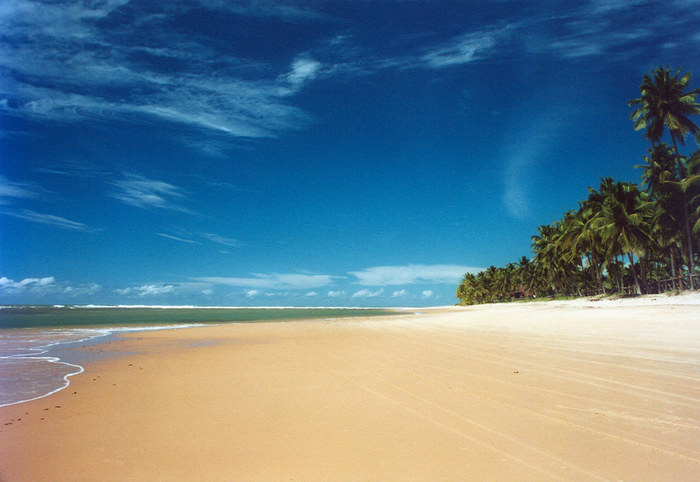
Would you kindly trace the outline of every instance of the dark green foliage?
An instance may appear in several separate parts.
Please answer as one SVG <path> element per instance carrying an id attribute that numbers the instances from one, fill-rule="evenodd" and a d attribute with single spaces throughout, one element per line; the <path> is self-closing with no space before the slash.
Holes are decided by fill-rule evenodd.
<path id="1" fill-rule="evenodd" d="M 561 220 L 537 228 L 537 234 L 532 237 L 533 259 L 523 258 L 502 268 L 491 267 L 477 274 L 466 274 L 456 292 L 461 303 L 466 305 L 550 296 L 570 296 L 630 292 L 653 292 L 661 286 L 658 281 L 694 274 L 700 227 L 700 149 L 686 159 L 677 150 L 677 140 L 683 145 L 686 134 L 694 134 L 700 145 L 700 130 L 687 116 L 700 114 L 700 104 L 694 103 L 700 89 L 686 91 L 691 75 L 660 68 L 643 77 L 640 98 L 630 101 L 629 105 L 638 107 L 632 115 L 635 130 L 646 129 L 645 135 L 652 143 L 643 165 L 635 166 L 644 170 L 641 177 L 643 190 L 636 184 L 616 181 L 609 177 L 602 179 L 598 190 L 589 187 L 588 198 L 580 202 L 578 210 L 567 211 Z M 673 147 L 659 142 L 666 128 L 671 136 Z"/>

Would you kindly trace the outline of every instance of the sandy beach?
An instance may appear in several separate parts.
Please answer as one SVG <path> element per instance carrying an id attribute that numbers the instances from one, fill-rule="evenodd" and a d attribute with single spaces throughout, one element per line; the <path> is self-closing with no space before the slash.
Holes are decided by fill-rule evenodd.
<path id="1" fill-rule="evenodd" d="M 662 296 L 613 301 L 574 301 L 435 308 L 389 317 L 274 323 L 236 324 L 128 334 L 113 342 L 88 347 L 111 355 L 85 365 L 85 372 L 72 378 L 70 387 L 43 399 L 0 408 L 0 480 L 623 480 L 697 480 L 700 469 L 700 294 L 673 297 Z"/>

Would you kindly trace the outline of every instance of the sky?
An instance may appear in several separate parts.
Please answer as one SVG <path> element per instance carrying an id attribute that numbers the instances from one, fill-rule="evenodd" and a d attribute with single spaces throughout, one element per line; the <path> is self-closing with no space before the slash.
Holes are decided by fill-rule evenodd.
<path id="1" fill-rule="evenodd" d="M 103 304 L 249 306 L 419 306 L 454 304 L 456 287 L 464 274 L 531 256 L 530 239 L 537 227 L 559 219 L 607 175 L 622 181 L 639 181 L 639 165 L 649 146 L 642 133 L 633 130 L 628 100 L 638 97 L 642 75 L 663 64 L 697 73 L 690 86 L 700 86 L 700 4 L 699 0 L 474 1 L 265 1 L 3 0 L 0 9 L 0 304 Z"/>

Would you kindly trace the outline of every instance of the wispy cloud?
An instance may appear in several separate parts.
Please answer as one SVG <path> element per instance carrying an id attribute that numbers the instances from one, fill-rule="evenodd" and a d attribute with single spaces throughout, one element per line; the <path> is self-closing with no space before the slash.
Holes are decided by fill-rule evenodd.
<path id="1" fill-rule="evenodd" d="M 63 229 L 87 232 L 98 231 L 85 224 L 59 216 L 50 214 L 40 213 L 33 210 L 19 208 L 16 204 L 31 198 L 38 198 L 41 191 L 38 187 L 31 183 L 13 182 L 0 174 L 0 207 L 4 206 L 0 214 L 36 223 L 55 227 Z"/>
<path id="2" fill-rule="evenodd" d="M 421 65 L 428 68 L 442 68 L 455 66 L 465 64 L 491 56 L 495 53 L 495 49 L 501 40 L 505 38 L 509 33 L 510 27 L 481 31 L 469 32 L 456 37 L 445 43 L 427 50 L 419 59 L 421 63 L 415 65 Z"/>
<path id="3" fill-rule="evenodd" d="M 291 71 L 284 77 L 291 87 L 295 89 L 300 87 L 307 82 L 314 79 L 317 75 L 320 68 L 321 68 L 322 64 L 310 58 L 306 57 L 307 58 L 298 58 L 293 62 Z"/>
<path id="4" fill-rule="evenodd" d="M 351 296 L 351 299 L 368 298 L 375 298 L 381 296 L 384 292 L 384 288 L 374 291 L 367 289 L 363 289 L 356 292 Z"/>
<path id="5" fill-rule="evenodd" d="M 200 243 L 194 240 L 179 237 L 162 233 L 155 233 L 159 236 L 176 241 L 183 243 L 190 244 L 196 244 L 198 245 L 202 243 Z"/>
<path id="6" fill-rule="evenodd" d="M 419 283 L 435 283 L 439 284 L 448 283 L 456 283 L 468 272 L 476 273 L 482 270 L 478 268 L 456 265 L 407 265 L 403 266 L 381 266 L 373 267 L 360 271 L 349 272 L 357 278 L 357 283 L 361 285 L 368 286 L 408 285 Z"/>
<path id="7" fill-rule="evenodd" d="M 214 243 L 223 245 L 231 247 L 240 247 L 241 245 L 239 241 L 235 239 L 231 238 L 224 237 L 216 234 L 208 233 L 202 233 L 202 237 Z"/>
<path id="8" fill-rule="evenodd" d="M 575 113 L 573 108 L 569 109 L 563 105 L 559 105 L 553 108 L 543 111 L 535 121 L 530 120 L 526 123 L 516 121 L 510 132 L 505 134 L 505 139 L 501 143 L 504 147 L 504 163 L 502 179 L 503 185 L 503 204 L 509 214 L 516 218 L 525 219 L 532 211 L 532 204 L 537 194 L 533 191 L 534 176 L 542 169 L 539 159 L 546 158 L 550 151 L 557 149 L 561 133 L 566 128 L 568 120 L 573 117 Z"/>
<path id="9" fill-rule="evenodd" d="M 34 168 L 32 172 L 54 176 L 58 175 L 62 176 L 88 179 L 102 177 L 112 175 L 109 172 L 99 167 L 93 166 L 86 163 L 75 161 L 66 160 L 56 165 L 51 165 Z"/>
<path id="10" fill-rule="evenodd" d="M 148 179 L 142 176 L 136 175 L 126 175 L 121 179 L 112 183 L 114 189 L 111 195 L 115 199 L 132 206 L 145 209 L 150 208 L 166 209 L 184 212 L 192 213 L 192 211 L 178 204 L 177 201 L 181 200 L 185 197 L 180 188 L 166 182 Z"/>
<path id="11" fill-rule="evenodd" d="M 194 278 L 195 281 L 220 285 L 258 289 L 290 290 L 303 289 L 313 289 L 327 286 L 333 282 L 333 276 L 327 275 L 299 274 L 286 274 L 273 273 L 269 274 L 255 274 L 250 278 L 220 277 L 204 277 Z"/>
<path id="12" fill-rule="evenodd" d="M 592 0 L 572 9 L 569 14 L 551 18 L 544 16 L 532 19 L 525 33 L 531 51 L 540 54 L 553 55 L 564 60 L 576 60 L 602 56 L 608 61 L 616 61 L 621 56 L 642 55 L 649 50 L 648 40 L 657 37 L 680 40 L 688 38 L 690 32 L 697 32 L 698 9 L 689 14 L 690 7 L 682 1 L 665 3 L 666 11 L 660 14 L 657 0 Z"/>
<path id="13" fill-rule="evenodd" d="M 37 190 L 31 183 L 13 182 L 11 181 L 4 176 L 0 174 L 0 206 L 12 203 L 14 200 L 32 198 L 37 196 Z"/>
<path id="14" fill-rule="evenodd" d="M 686 15 L 670 24 L 667 16 L 655 23 L 641 22 L 629 13 L 656 3 L 640 0 L 607 2 L 596 0 L 568 10 L 568 15 L 535 14 L 518 22 L 504 25 L 501 20 L 442 39 L 415 45 L 393 56 L 373 57 L 352 43 L 352 36 L 336 32 L 307 51 L 290 54 L 285 66 L 277 61 L 268 63 L 235 56 L 229 48 L 204 34 L 198 37 L 184 35 L 172 26 L 174 16 L 186 16 L 193 7 L 226 15 L 275 18 L 285 22 L 307 22 L 327 18 L 324 14 L 296 3 L 203 1 L 195 2 L 161 2 L 161 11 L 139 12 L 139 6 L 126 0 L 95 2 L 42 2 L 34 0 L 14 0 L 0 5 L 0 27 L 4 36 L 0 62 L 4 87 L 0 105 L 0 111 L 14 115 L 60 121 L 92 120 L 136 122 L 153 118 L 188 126 L 212 135 L 211 141 L 193 143 L 216 156 L 224 143 L 214 136 L 256 138 L 275 137 L 286 130 L 302 128 L 312 120 L 305 110 L 293 104 L 293 97 L 311 81 L 332 76 L 367 75 L 388 69 L 447 69 L 494 57 L 518 55 L 524 52 L 558 56 L 562 60 L 614 54 L 622 46 L 638 45 L 656 29 L 692 25 L 698 18 Z M 669 2 L 669 8 L 689 8 L 690 0 Z M 614 16 L 628 13 L 624 23 Z M 119 22 L 101 20 L 119 16 Z M 696 26 L 688 38 L 698 34 Z"/>
<path id="15" fill-rule="evenodd" d="M 156 284 L 151 284 L 149 285 L 145 285 L 134 287 L 129 287 L 122 289 L 117 289 L 113 292 L 122 296 L 133 296 L 144 297 L 161 295 L 174 293 L 176 286 L 171 284 L 160 285 Z"/>
<path id="16" fill-rule="evenodd" d="M 641 4 L 648 3 L 648 0 L 591 0 L 588 7 L 592 12 L 598 14 L 611 12 L 617 10 L 632 8 Z"/>
<path id="17" fill-rule="evenodd" d="M 274 137 L 282 130 L 298 128 L 309 121 L 304 111 L 287 103 L 287 99 L 315 76 L 321 65 L 307 57 L 294 60 L 288 70 L 264 76 L 260 73 L 270 71 L 270 66 L 257 65 L 239 58 L 203 39 L 183 36 L 169 26 L 169 15 L 186 13 L 191 4 L 170 4 L 159 15 L 123 15 L 120 22 L 102 22 L 96 21 L 137 8 L 124 1 L 52 4 L 30 0 L 16 0 L 0 6 L 0 23 L 5 39 L 0 57 L 0 66 L 8 73 L 2 76 L 6 86 L 0 109 L 11 114 L 62 121 L 89 120 L 134 120 L 151 117 L 237 137 Z M 302 18 L 310 10 L 276 5 L 258 9 L 258 14 Z M 226 2 L 208 3 L 205 8 L 231 10 Z M 157 67 L 164 64 L 179 67 L 168 70 Z"/>
<path id="18" fill-rule="evenodd" d="M 21 209 L 22 210 L 10 211 L 3 211 L 2 214 L 29 221 L 36 223 L 47 225 L 63 229 L 90 232 L 97 230 L 85 224 L 80 222 L 70 220 L 59 216 L 48 214 L 39 213 L 31 210 Z"/>
<path id="19" fill-rule="evenodd" d="M 241 4 L 224 0 L 197 0 L 206 8 L 213 8 L 227 10 L 242 15 L 253 17 L 272 17 L 291 22 L 297 22 L 307 20 L 326 19 L 326 15 L 303 5 L 299 5 L 294 2 L 276 1 L 262 1 L 244 2 Z"/>

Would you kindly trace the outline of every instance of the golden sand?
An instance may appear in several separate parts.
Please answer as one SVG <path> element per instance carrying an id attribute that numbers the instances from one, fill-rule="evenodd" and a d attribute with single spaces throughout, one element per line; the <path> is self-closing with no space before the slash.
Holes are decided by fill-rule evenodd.
<path id="1" fill-rule="evenodd" d="M 394 317 L 301 322 L 241 324 L 131 334 L 100 348 L 118 356 L 86 365 L 84 373 L 72 378 L 70 388 L 36 401 L 0 408 L 0 480 L 552 480 L 697 480 L 700 469 L 700 296 L 629 302 L 558 302 L 433 309 Z"/>

